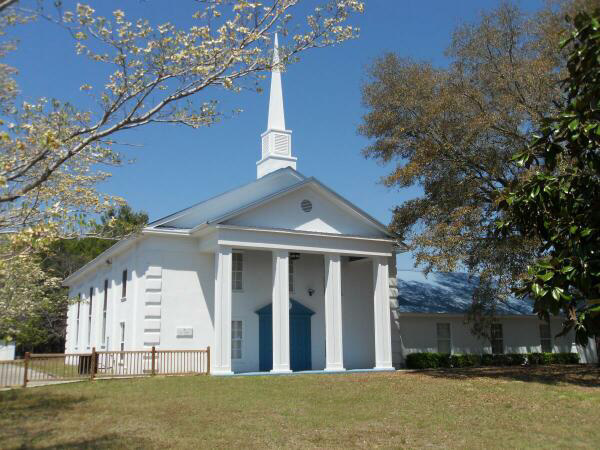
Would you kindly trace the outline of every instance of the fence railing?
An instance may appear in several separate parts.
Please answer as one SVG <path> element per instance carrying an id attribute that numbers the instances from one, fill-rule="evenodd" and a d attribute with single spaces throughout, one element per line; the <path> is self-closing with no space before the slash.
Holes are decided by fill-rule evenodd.
<path id="1" fill-rule="evenodd" d="M 151 350 L 143 351 L 103 351 L 97 352 L 94 347 L 90 353 L 56 354 L 34 354 L 26 353 L 24 359 L 11 361 L 0 361 L 0 387 L 21 385 L 25 387 L 29 382 L 47 382 L 102 378 L 125 377 L 134 377 L 158 375 L 210 374 L 210 347 L 199 350 L 157 350 L 153 346 Z"/>
<path id="2" fill-rule="evenodd" d="M 11 360 L 7 361 L 0 361 L 0 387 L 8 387 L 22 385 L 26 385 L 26 377 L 24 368 L 25 366 L 25 360 Z"/>

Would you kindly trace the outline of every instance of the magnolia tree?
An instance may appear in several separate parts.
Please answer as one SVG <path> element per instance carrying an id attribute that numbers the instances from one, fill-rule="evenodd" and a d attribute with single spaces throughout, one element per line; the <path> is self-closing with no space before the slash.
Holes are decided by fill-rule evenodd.
<path id="1" fill-rule="evenodd" d="M 519 295 L 533 299 L 535 313 L 547 320 L 552 314 L 564 317 L 563 334 L 574 330 L 578 342 L 585 345 L 590 337 L 600 338 L 600 88 L 600 8 L 592 14 L 580 13 L 574 18 L 575 32 L 562 44 L 570 49 L 567 65 L 567 76 L 563 83 L 566 99 L 558 112 L 545 120 L 544 125 L 525 149 L 514 156 L 514 162 L 527 170 L 520 179 L 500 192 L 499 207 L 503 216 L 498 225 L 504 236 L 514 233 L 539 236 L 541 243 L 536 253 L 536 257 L 521 280 Z"/>
<path id="2" fill-rule="evenodd" d="M 257 81 L 273 68 L 270 52 L 275 31 L 283 34 L 288 45 L 280 49 L 282 65 L 294 61 L 301 52 L 338 43 L 356 36 L 358 29 L 347 23 L 350 16 L 363 11 L 363 3 L 356 0 L 333 0 L 311 5 L 313 13 L 300 19 L 291 16 L 295 9 L 311 2 L 298 0 L 245 1 L 241 0 L 208 0 L 192 2 L 198 8 L 192 17 L 193 25 L 183 30 L 171 22 L 156 24 L 142 18 L 129 18 L 123 10 L 115 10 L 110 17 L 100 16 L 91 5 L 26 1 L 0 0 L 0 30 L 5 36 L 11 27 L 38 20 L 49 20 L 57 24 L 57 33 L 66 29 L 74 39 L 74 50 L 78 55 L 104 67 L 108 77 L 100 86 L 81 80 L 80 90 L 89 92 L 97 106 L 92 110 L 80 110 L 68 103 L 55 100 L 23 101 L 14 77 L 15 69 L 0 65 L 0 231 L 4 237 L 0 242 L 0 334 L 10 335 L 12 326 L 43 296 L 46 288 L 55 288 L 60 281 L 44 274 L 35 255 L 58 237 L 81 232 L 90 213 L 101 213 L 121 200 L 97 192 L 96 185 L 111 174 L 96 168 L 120 164 L 121 158 L 115 146 L 115 134 L 152 123 L 180 124 L 196 128 L 213 124 L 221 117 L 215 98 L 220 90 L 239 92 L 243 88 L 258 89 Z M 1 47 L 2 55 L 16 47 L 7 39 Z"/>

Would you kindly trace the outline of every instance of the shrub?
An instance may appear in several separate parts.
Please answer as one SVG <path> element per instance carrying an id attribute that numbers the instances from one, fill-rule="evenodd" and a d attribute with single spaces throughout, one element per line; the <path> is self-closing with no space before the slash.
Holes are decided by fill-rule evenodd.
<path id="1" fill-rule="evenodd" d="M 527 355 L 529 365 L 539 365 L 544 364 L 543 359 L 543 354 L 538 352 L 534 352 Z"/>
<path id="2" fill-rule="evenodd" d="M 519 353 L 505 354 L 455 354 L 453 355 L 429 352 L 409 354 L 406 359 L 407 368 L 414 369 L 441 368 L 459 368 L 485 366 L 519 366 L 527 364 L 532 365 L 567 364 L 579 364 L 579 355 L 576 353 L 535 353 L 523 354 Z"/>
<path id="3" fill-rule="evenodd" d="M 481 365 L 484 366 L 490 366 L 494 365 L 494 359 L 492 354 L 483 354 L 481 357 Z"/>
<path id="4" fill-rule="evenodd" d="M 454 363 L 453 367 L 461 368 L 466 367 L 471 367 L 476 365 L 479 363 L 472 357 L 476 357 L 478 355 L 464 355 L 458 354 L 460 355 L 453 355 Z"/>
<path id="5" fill-rule="evenodd" d="M 579 362 L 579 355 L 576 353 L 555 353 L 550 355 L 552 355 L 552 363 L 555 364 L 578 364 Z"/>
<path id="6" fill-rule="evenodd" d="M 524 365 L 527 363 L 527 354 L 519 353 L 515 353 L 506 355 L 508 358 L 508 363 L 507 365 L 515 366 L 519 366 Z"/>
<path id="7" fill-rule="evenodd" d="M 412 353 L 407 356 L 406 361 L 407 368 L 412 369 L 418 369 L 435 368 L 439 367 L 440 361 L 440 354 L 436 353 L 426 352 L 421 353 Z"/>
<path id="8" fill-rule="evenodd" d="M 455 365 L 454 356 L 449 354 L 436 353 L 438 362 L 438 367 L 447 368 L 455 367 Z"/>

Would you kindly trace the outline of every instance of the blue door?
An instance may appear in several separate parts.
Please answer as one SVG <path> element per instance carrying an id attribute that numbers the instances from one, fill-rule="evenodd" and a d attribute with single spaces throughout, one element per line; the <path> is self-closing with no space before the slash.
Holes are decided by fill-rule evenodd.
<path id="1" fill-rule="evenodd" d="M 290 314 L 290 367 L 292 371 L 310 370 L 312 368 L 311 357 L 311 316 L 315 313 L 295 300 L 290 300 L 291 305 Z M 260 371 L 270 371 L 272 367 L 272 305 L 268 305 L 255 312 L 259 315 L 259 367 Z"/>

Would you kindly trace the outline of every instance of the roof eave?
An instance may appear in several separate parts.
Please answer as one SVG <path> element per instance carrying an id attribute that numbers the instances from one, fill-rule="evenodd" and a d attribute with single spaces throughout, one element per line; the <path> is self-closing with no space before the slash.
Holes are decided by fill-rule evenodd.
<path id="1" fill-rule="evenodd" d="M 129 249 L 129 247 L 144 237 L 150 235 L 163 235 L 185 237 L 189 237 L 192 231 L 188 229 L 176 230 L 170 230 L 158 229 L 151 227 L 145 227 L 140 233 L 130 236 L 119 241 L 63 280 L 62 285 L 67 287 L 71 286 L 80 278 L 98 266 L 102 262 L 120 253 Z"/>

